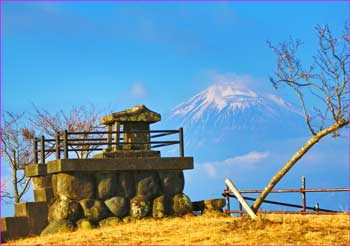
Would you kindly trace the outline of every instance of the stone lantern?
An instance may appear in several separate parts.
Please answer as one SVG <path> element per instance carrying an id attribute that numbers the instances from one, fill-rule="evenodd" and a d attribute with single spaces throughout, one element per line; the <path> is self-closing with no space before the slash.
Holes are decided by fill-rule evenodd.
<path id="1" fill-rule="evenodd" d="M 112 154 L 115 154 L 123 152 L 138 152 L 140 153 L 151 152 L 150 137 L 150 124 L 160 121 L 161 117 L 158 113 L 152 111 L 143 105 L 138 105 L 123 111 L 110 114 L 100 118 L 101 123 L 107 126 L 107 147 L 103 152 L 109 156 L 116 156 Z M 120 136 L 119 132 L 123 132 L 123 142 L 120 142 Z M 113 144 L 111 143 L 113 138 Z"/>

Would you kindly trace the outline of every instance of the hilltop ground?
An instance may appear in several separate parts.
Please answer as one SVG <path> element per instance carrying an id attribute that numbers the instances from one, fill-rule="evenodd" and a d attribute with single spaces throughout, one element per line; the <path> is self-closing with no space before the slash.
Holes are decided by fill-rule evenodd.
<path id="1" fill-rule="evenodd" d="M 349 245 L 350 241 L 349 235 L 350 235 L 349 215 L 274 215 L 260 215 L 258 221 L 252 221 L 248 218 L 232 217 L 215 214 L 209 214 L 200 216 L 189 215 L 179 218 L 169 218 L 160 220 L 148 219 L 127 223 L 122 223 L 112 227 L 108 227 L 90 230 L 82 230 L 70 233 L 52 235 L 41 237 L 33 237 L 9 242 L 9 244 L 25 245 L 52 244 L 134 244 L 216 244 L 268 244 L 272 243 L 277 244 L 338 244 Z"/>

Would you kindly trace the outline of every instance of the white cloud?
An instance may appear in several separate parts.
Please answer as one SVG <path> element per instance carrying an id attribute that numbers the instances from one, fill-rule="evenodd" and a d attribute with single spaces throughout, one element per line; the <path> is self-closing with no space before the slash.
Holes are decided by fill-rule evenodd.
<path id="1" fill-rule="evenodd" d="M 130 91 L 130 96 L 134 98 L 144 98 L 147 94 L 146 88 L 145 88 L 143 84 L 139 82 L 136 82 L 132 84 Z"/>
<path id="2" fill-rule="evenodd" d="M 209 79 L 209 83 L 212 84 L 212 83 L 216 84 L 231 83 L 235 85 L 238 89 L 251 89 L 260 91 L 264 92 L 268 92 L 272 91 L 273 88 L 271 84 L 268 80 L 267 78 L 259 77 L 254 76 L 249 74 L 239 74 L 232 72 L 222 73 L 218 72 L 215 70 L 210 70 L 207 72 Z"/>
<path id="3" fill-rule="evenodd" d="M 204 168 L 206 172 L 209 177 L 213 177 L 217 176 L 217 173 L 215 168 L 214 165 L 213 165 L 209 163 L 205 164 L 204 163 Z"/>
<path id="4" fill-rule="evenodd" d="M 230 166 L 249 167 L 253 167 L 258 163 L 263 160 L 269 157 L 271 155 L 267 152 L 259 152 L 253 151 L 244 155 L 232 157 L 221 161 L 210 162 L 202 164 L 203 167 L 208 177 L 216 177 L 218 172 L 217 173 L 217 169 L 221 169 L 226 168 Z"/>
<path id="5" fill-rule="evenodd" d="M 224 164 L 227 165 L 238 165 L 236 164 L 243 165 L 254 164 L 265 158 L 269 157 L 269 153 L 267 152 L 258 152 L 252 151 L 254 152 L 249 152 L 248 154 L 231 158 L 224 160 Z"/>

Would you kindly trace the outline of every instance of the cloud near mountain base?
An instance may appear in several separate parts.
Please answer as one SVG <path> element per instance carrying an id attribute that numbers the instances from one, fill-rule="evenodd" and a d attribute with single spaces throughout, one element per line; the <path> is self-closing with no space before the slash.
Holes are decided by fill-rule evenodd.
<path id="1" fill-rule="evenodd" d="M 224 169 L 228 167 L 253 167 L 259 163 L 260 161 L 264 160 L 270 156 L 271 155 L 267 152 L 258 152 L 254 151 L 248 153 L 244 155 L 232 157 L 221 161 L 210 162 L 202 164 L 203 167 L 208 177 L 216 177 L 217 175 L 217 169 Z"/>

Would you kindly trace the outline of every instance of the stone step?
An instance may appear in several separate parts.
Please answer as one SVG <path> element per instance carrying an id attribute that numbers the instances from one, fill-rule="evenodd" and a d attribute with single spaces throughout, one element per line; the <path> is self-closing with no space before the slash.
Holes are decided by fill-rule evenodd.
<path id="1" fill-rule="evenodd" d="M 28 221 L 28 217 L 20 216 L 22 217 L 5 217 L 1 218 L 2 227 L 1 236 L 1 242 L 5 242 L 9 240 L 12 240 L 27 236 L 30 232 L 30 227 Z"/>
<path id="2" fill-rule="evenodd" d="M 16 203 L 15 206 L 15 216 L 17 217 L 21 217 L 26 216 L 28 219 L 28 223 L 30 227 L 30 229 L 29 234 L 36 235 L 40 234 L 40 233 L 48 224 L 48 206 L 47 202 L 24 202 L 20 203 Z"/>
<path id="3" fill-rule="evenodd" d="M 48 211 L 48 206 L 47 202 L 22 202 L 20 203 L 15 203 L 15 217 L 26 216 L 30 217 L 34 216 L 38 213 L 44 213 Z"/>

